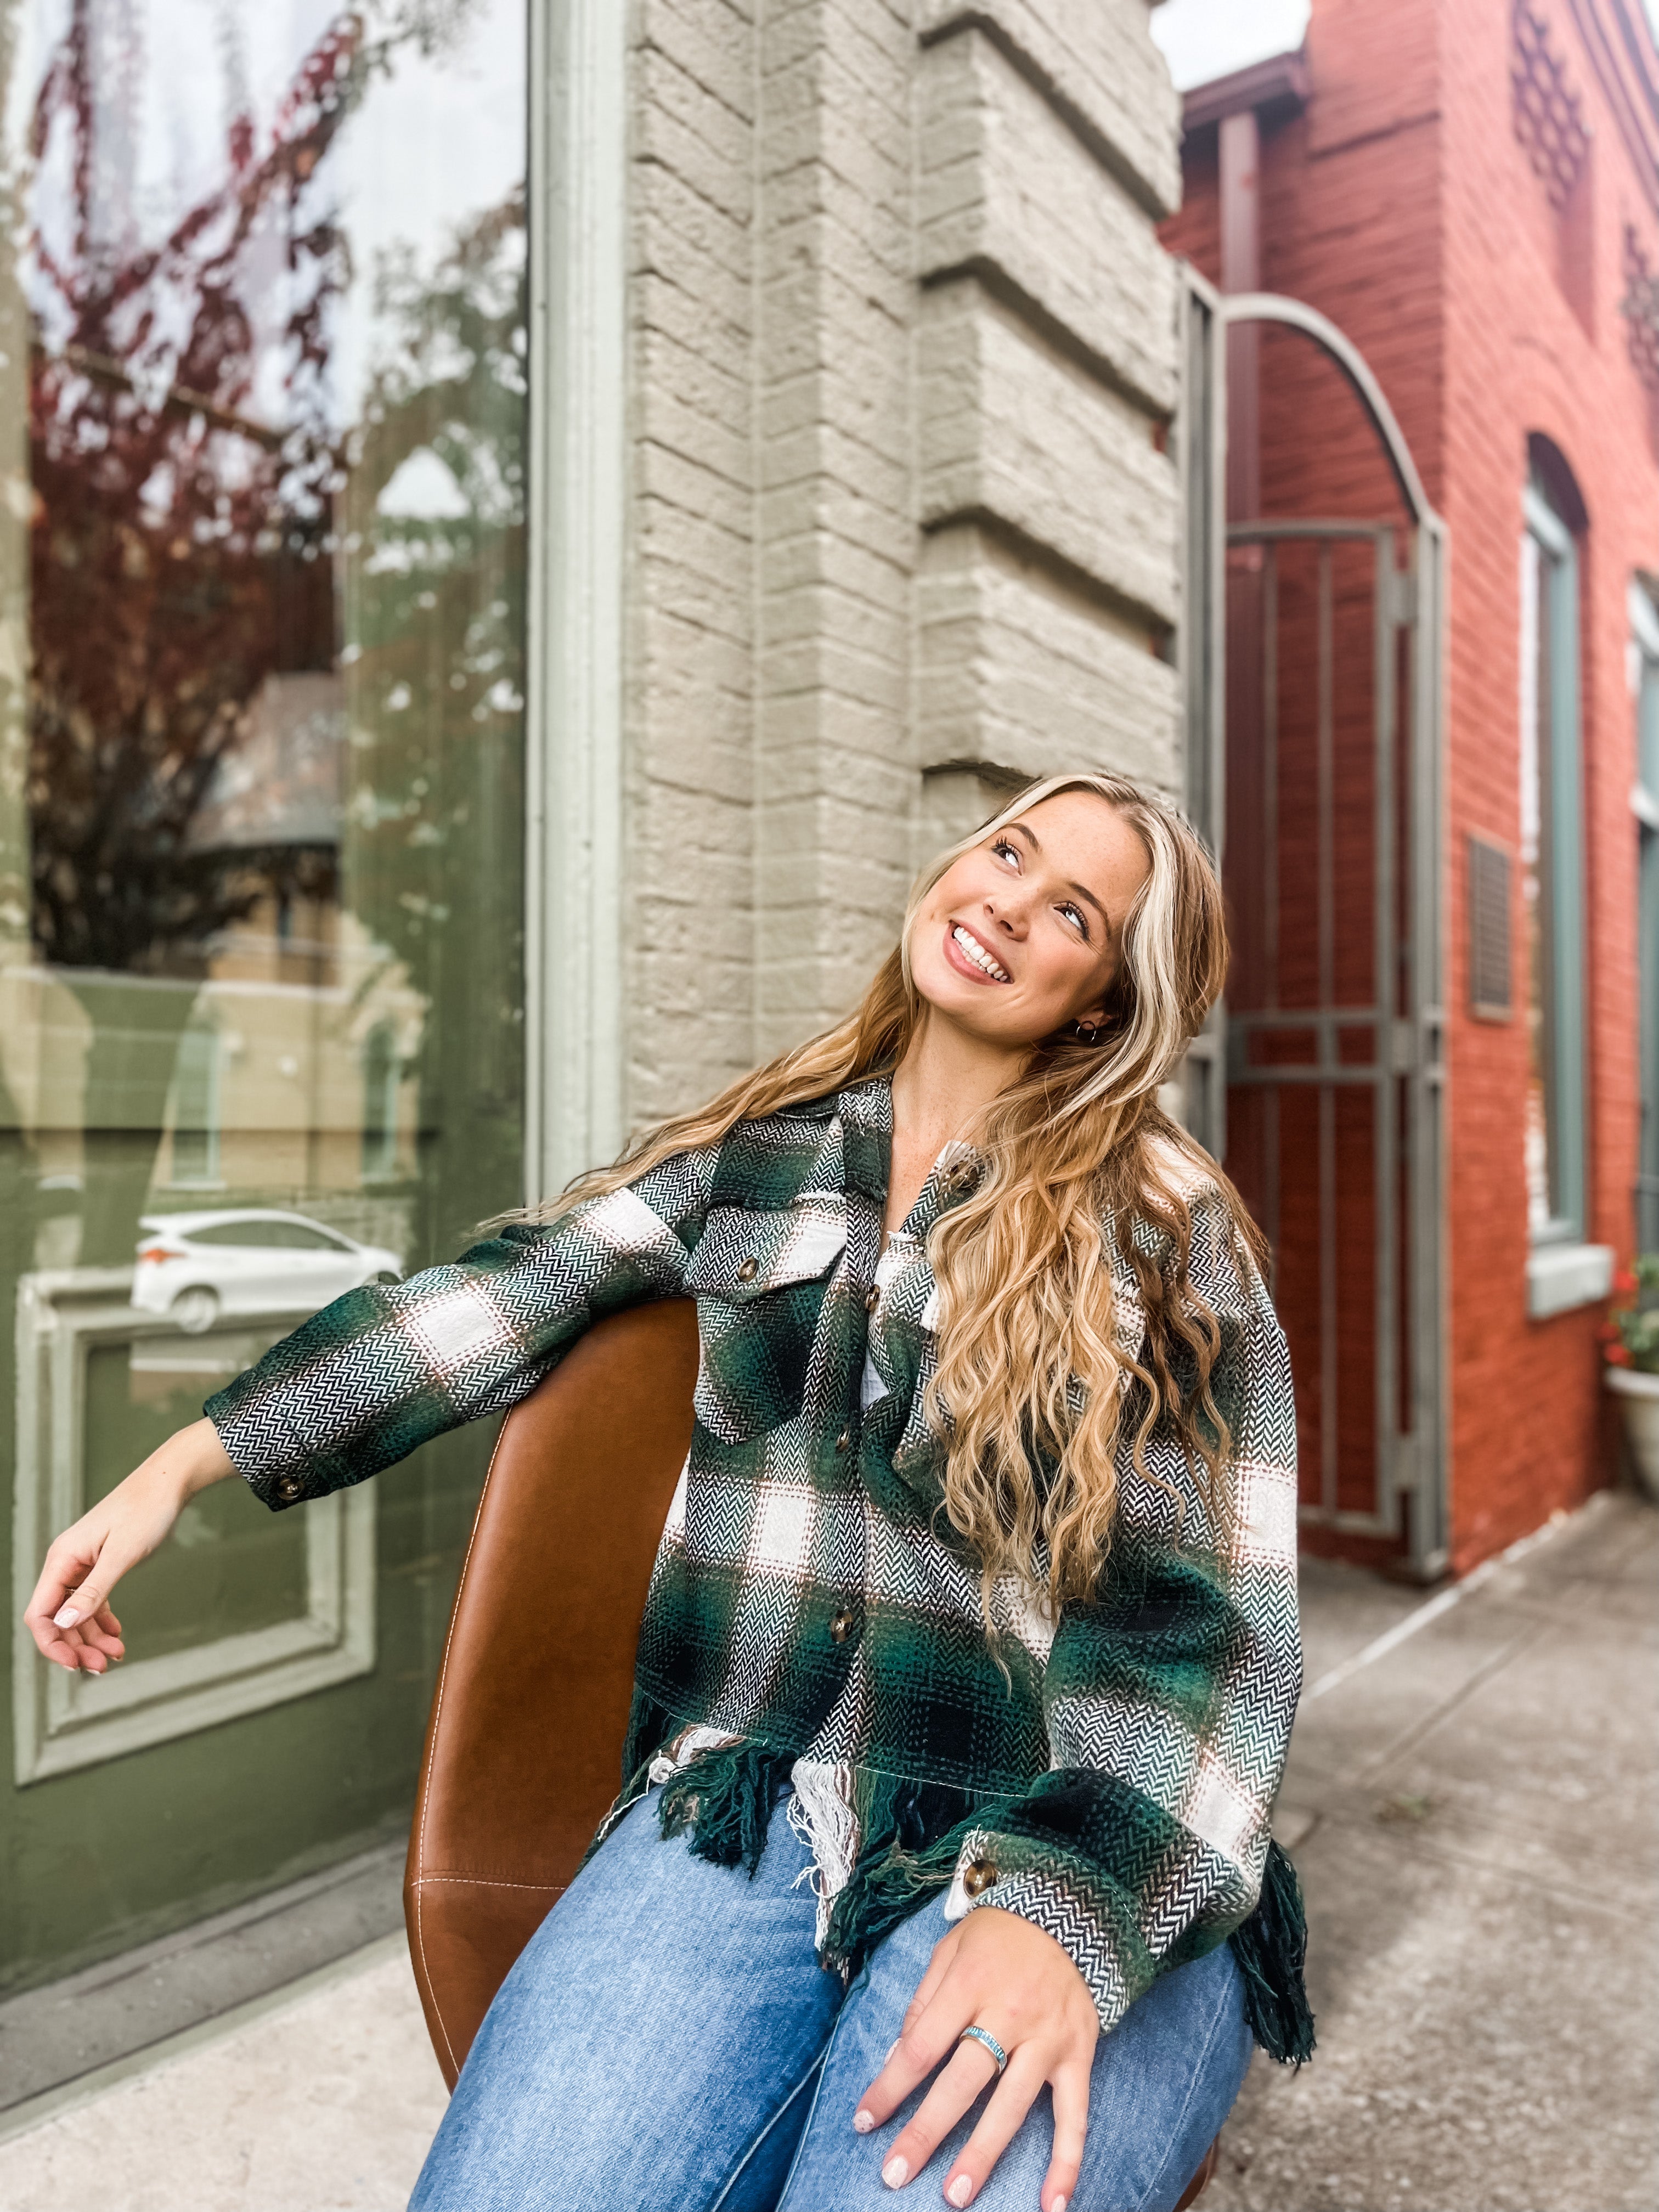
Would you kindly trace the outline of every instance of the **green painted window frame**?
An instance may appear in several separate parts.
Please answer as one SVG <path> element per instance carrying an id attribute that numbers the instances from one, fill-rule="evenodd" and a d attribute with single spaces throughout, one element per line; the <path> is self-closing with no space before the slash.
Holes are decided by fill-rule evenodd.
<path id="1" fill-rule="evenodd" d="M 1540 550 L 1539 625 L 1547 625 L 1549 757 L 1540 797 L 1540 872 L 1549 963 L 1545 1014 L 1553 1158 L 1550 1218 L 1530 1232 L 1534 1247 L 1583 1242 L 1587 1218 L 1587 1116 L 1584 1016 L 1584 890 L 1579 561 L 1576 540 L 1535 477 L 1524 492 L 1525 529 Z"/>

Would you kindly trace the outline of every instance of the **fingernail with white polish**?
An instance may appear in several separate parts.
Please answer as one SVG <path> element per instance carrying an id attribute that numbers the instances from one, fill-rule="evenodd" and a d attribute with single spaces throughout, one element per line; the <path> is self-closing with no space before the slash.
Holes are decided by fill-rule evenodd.
<path id="1" fill-rule="evenodd" d="M 962 2174 L 945 2191 L 946 2198 L 951 2204 L 959 2208 L 968 2206 L 973 2196 L 973 2184 L 970 2177 Z"/>
<path id="2" fill-rule="evenodd" d="M 899 2046 L 900 2039 L 894 2041 L 890 2046 L 885 2057 L 884 2063 L 889 2063 Z"/>
<path id="3" fill-rule="evenodd" d="M 882 2179 L 887 2187 L 896 2190 L 902 2185 L 908 2176 L 908 2170 L 907 2162 L 902 2156 L 895 2156 L 888 2161 L 882 2170 Z"/>
<path id="4" fill-rule="evenodd" d="M 54 1616 L 54 1625 L 66 1629 L 75 1625 L 82 1618 L 77 1608 L 65 1605 Z"/>
<path id="5" fill-rule="evenodd" d="M 1066 2212 L 1067 2199 L 1062 2196 L 1056 2198 L 1051 2209 L 1051 2212 Z"/>
<path id="6" fill-rule="evenodd" d="M 872 2115 L 866 2110 L 861 2108 L 854 2113 L 853 2124 L 855 2131 L 864 2135 L 873 2130 L 875 2124 Z"/>

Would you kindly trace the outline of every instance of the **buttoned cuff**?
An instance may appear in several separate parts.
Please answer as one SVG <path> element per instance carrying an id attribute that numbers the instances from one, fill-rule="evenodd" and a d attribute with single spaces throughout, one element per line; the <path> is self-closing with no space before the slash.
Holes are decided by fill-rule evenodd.
<path id="1" fill-rule="evenodd" d="M 260 1465 L 247 1437 L 240 1431 L 236 1418 L 223 1404 L 229 1393 L 219 1393 L 203 1407 L 234 1469 L 257 1498 L 275 1512 L 327 1494 L 338 1485 L 318 1475 L 316 1469 L 295 1464 L 276 1467 Z"/>
<path id="2" fill-rule="evenodd" d="M 1088 1860 L 1018 1835 L 977 1828 L 964 1838 L 945 1904 L 945 1918 L 951 1922 L 981 1906 L 994 1906 L 1030 1921 L 1055 1940 L 1076 1965 L 1094 2002 L 1103 2033 L 1115 2027 L 1131 2004 L 1156 1978 L 1158 1964 L 1135 1939 L 1126 1941 L 1121 1929 L 1124 1903 Z"/>

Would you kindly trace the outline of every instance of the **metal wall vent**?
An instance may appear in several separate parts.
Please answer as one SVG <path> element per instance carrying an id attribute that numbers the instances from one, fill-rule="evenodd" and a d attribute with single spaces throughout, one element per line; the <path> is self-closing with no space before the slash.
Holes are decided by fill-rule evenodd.
<path id="1" fill-rule="evenodd" d="M 1510 856 L 1505 846 L 1473 834 L 1468 838 L 1469 968 L 1471 1012 L 1476 1019 L 1507 1022 L 1512 1014 L 1510 904 Z"/>

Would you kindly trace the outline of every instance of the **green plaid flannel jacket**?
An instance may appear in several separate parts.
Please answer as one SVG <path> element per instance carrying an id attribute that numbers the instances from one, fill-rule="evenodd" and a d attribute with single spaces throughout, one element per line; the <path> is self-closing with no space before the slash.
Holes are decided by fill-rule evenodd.
<path id="1" fill-rule="evenodd" d="M 207 1403 L 227 1452 L 259 1498 L 278 1509 L 367 1479 L 440 1432 L 524 1399 L 588 1325 L 634 1303 L 693 1294 L 702 1340 L 693 1442 L 658 1554 L 638 1649 L 636 1707 L 662 1720 L 655 1743 L 743 1741 L 839 1778 L 842 1843 L 818 1857 L 833 1887 L 875 1838 L 867 1832 L 871 1793 L 904 1778 L 965 1808 L 948 1911 L 994 1904 L 1047 1929 L 1076 1961 L 1108 2029 L 1162 1970 L 1214 1947 L 1251 1915 L 1262 1880 L 1270 1816 L 1299 1691 L 1294 1407 L 1285 1345 L 1261 1279 L 1213 1182 L 1194 1181 L 1191 1282 L 1219 1319 L 1223 1346 L 1212 1382 L 1231 1431 L 1230 1510 L 1219 1531 L 1172 1433 L 1153 1432 L 1144 1475 L 1120 1446 L 1118 1525 L 1098 1592 L 1054 1619 L 1011 1589 L 998 1595 L 1012 1629 L 994 1653 L 981 1624 L 978 1567 L 940 1515 L 939 1446 L 924 1416 L 937 1299 L 924 1246 L 930 1224 L 963 1194 L 961 1148 L 946 1148 L 918 1198 L 872 1308 L 892 1138 L 890 1085 L 884 1075 L 732 1129 L 720 1145 L 669 1158 L 617 1192 L 583 1202 L 551 1229 L 519 1225 L 398 1285 L 360 1288 L 320 1311 Z M 1110 1223 L 1120 1340 L 1133 1356 L 1145 1332 L 1137 1279 Z M 882 1393 L 860 1390 L 868 1353 Z"/>

